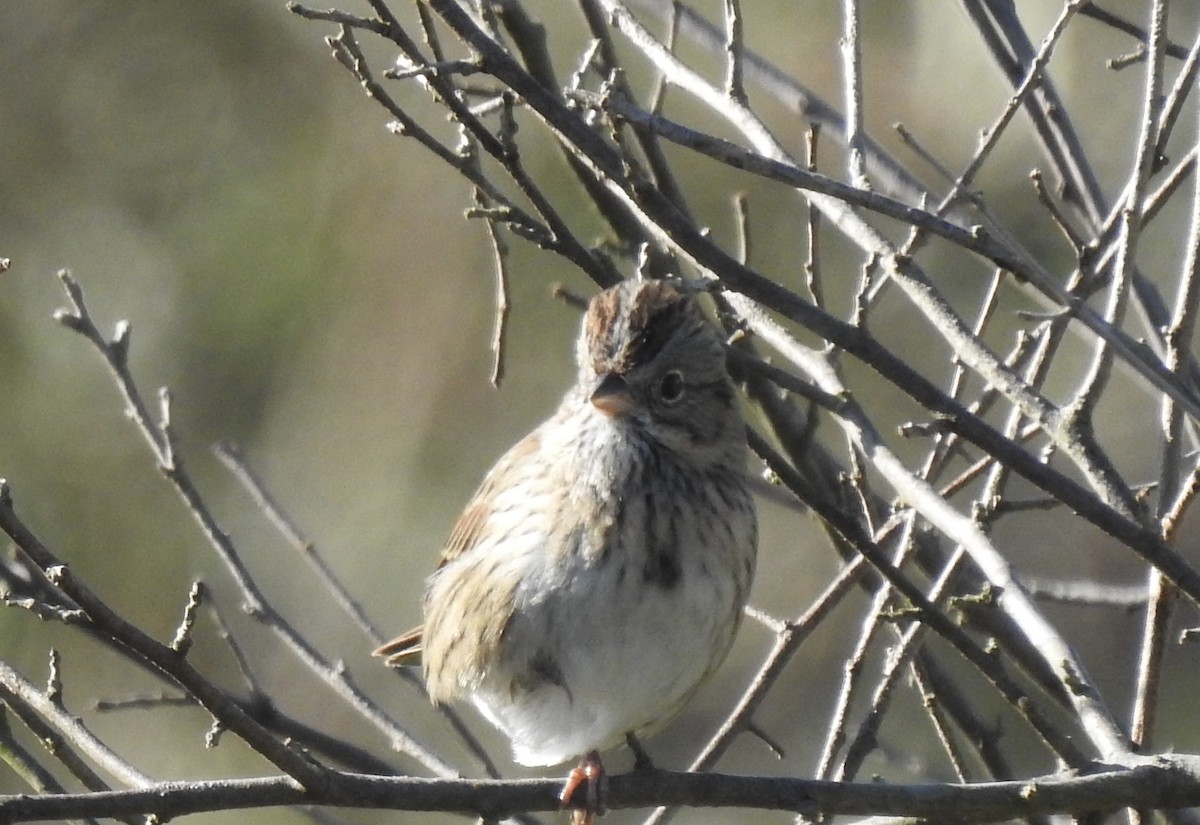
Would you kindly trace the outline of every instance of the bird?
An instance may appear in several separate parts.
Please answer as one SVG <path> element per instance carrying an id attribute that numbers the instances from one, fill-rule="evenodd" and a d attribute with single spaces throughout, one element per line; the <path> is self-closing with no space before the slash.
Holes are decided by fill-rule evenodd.
<path id="1" fill-rule="evenodd" d="M 517 764 L 548 767 L 580 758 L 560 797 L 566 805 L 580 782 L 588 782 L 591 807 L 603 750 L 653 731 L 671 719 L 726 657 L 739 626 L 753 580 L 757 553 L 757 518 L 747 478 L 746 427 L 726 365 L 724 337 L 705 315 L 695 290 L 673 279 L 630 279 L 594 295 L 585 311 L 575 349 L 577 377 L 552 415 L 507 451 L 493 466 L 456 521 L 424 592 L 423 624 L 373 651 L 393 667 L 420 663 L 430 699 L 435 703 L 467 701 L 508 738 Z"/>

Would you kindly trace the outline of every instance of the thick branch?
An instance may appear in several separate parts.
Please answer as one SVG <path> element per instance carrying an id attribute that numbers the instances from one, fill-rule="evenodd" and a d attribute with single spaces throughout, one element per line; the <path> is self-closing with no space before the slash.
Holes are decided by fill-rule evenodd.
<path id="1" fill-rule="evenodd" d="M 1200 756 L 1176 755 L 1142 762 L 1130 768 L 1112 768 L 1085 775 L 1057 774 L 1025 780 L 964 785 L 934 784 L 838 783 L 814 780 L 648 771 L 609 777 L 606 806 L 613 810 L 668 805 L 792 811 L 814 817 L 840 814 L 906 816 L 964 823 L 987 822 L 1045 814 L 1076 814 L 1108 811 L 1124 807 L 1173 808 L 1200 805 Z M 326 789 L 303 791 L 285 777 L 214 781 L 163 783 L 139 790 L 38 796 L 0 796 L 0 823 L 95 816 L 106 817 L 154 813 L 165 819 L 190 813 L 294 805 L 469 813 L 491 820 L 519 811 L 558 810 L 559 779 L 505 781 L 428 779 L 335 773 Z"/>

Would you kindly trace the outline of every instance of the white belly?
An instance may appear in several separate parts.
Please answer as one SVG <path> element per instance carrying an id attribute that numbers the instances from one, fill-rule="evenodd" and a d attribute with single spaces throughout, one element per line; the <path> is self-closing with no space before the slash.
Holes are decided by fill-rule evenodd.
<path id="1" fill-rule="evenodd" d="M 518 610 L 506 632 L 504 664 L 493 669 L 471 696 L 478 709 L 512 740 L 515 760 L 525 765 L 552 765 L 618 743 L 627 734 L 664 722 L 676 713 L 703 679 L 724 658 L 739 622 L 743 595 L 735 583 L 745 578 L 731 568 L 716 576 L 712 565 L 733 565 L 740 553 L 705 554 L 685 545 L 682 549 L 680 579 L 668 589 L 645 580 L 642 568 L 612 558 L 595 567 L 576 570 L 570 578 L 547 587 L 530 578 L 518 594 Z M 531 662 L 543 666 L 522 674 Z"/>

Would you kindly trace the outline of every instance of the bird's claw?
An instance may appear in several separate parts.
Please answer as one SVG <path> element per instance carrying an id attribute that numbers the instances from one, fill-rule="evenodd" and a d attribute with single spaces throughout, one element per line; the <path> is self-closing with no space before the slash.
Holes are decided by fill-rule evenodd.
<path id="1" fill-rule="evenodd" d="M 595 751 L 590 751 L 569 773 L 559 796 L 560 805 L 567 806 L 580 786 L 586 784 L 584 804 L 572 810 L 572 825 L 594 825 L 595 816 L 603 814 L 603 788 L 606 778 L 599 754 Z"/>

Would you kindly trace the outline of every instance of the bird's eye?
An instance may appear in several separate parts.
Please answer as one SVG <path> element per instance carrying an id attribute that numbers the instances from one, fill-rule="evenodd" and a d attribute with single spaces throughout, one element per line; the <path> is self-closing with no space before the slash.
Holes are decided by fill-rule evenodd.
<path id="1" fill-rule="evenodd" d="M 684 393 L 684 380 L 681 372 L 677 370 L 673 370 L 666 373 L 663 377 L 659 385 L 659 395 L 662 400 L 668 404 L 672 404 L 679 401 L 682 397 Z"/>

